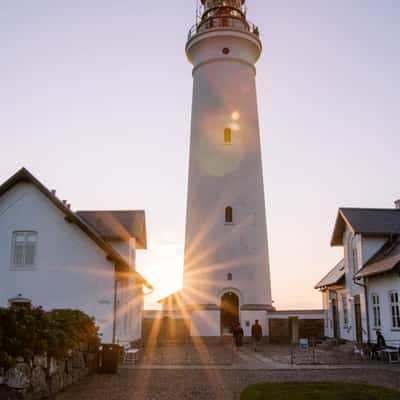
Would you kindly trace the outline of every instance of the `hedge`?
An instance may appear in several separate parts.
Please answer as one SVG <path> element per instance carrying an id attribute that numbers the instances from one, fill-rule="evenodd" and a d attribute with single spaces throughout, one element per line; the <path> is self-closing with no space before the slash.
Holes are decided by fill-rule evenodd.
<path id="1" fill-rule="evenodd" d="M 78 310 L 57 310 L 46 312 L 41 307 L 31 308 L 19 306 L 13 306 L 9 308 L 0 308 L 0 368 L 6 369 L 12 366 L 17 357 L 22 356 L 26 361 L 31 360 L 34 355 L 46 355 L 58 358 L 63 357 L 83 344 L 91 347 L 98 346 L 100 342 L 99 332 L 92 318 Z"/>

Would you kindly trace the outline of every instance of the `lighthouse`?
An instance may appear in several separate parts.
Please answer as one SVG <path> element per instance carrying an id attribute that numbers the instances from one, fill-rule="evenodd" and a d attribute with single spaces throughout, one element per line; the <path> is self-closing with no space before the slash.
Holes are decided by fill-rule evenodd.
<path id="1" fill-rule="evenodd" d="M 250 335 L 250 327 L 257 318 L 267 332 L 267 312 L 273 310 L 272 306 L 266 217 L 256 90 L 256 63 L 262 51 L 259 29 L 247 20 L 245 0 L 202 0 L 199 22 L 190 30 L 186 46 L 186 54 L 193 67 L 193 95 L 184 261 L 184 283 L 182 292 L 162 301 L 166 309 L 174 303 L 175 309 L 184 308 L 191 320 L 190 328 L 192 336 L 215 337 L 229 334 L 233 325 L 240 321 L 246 335 Z"/>

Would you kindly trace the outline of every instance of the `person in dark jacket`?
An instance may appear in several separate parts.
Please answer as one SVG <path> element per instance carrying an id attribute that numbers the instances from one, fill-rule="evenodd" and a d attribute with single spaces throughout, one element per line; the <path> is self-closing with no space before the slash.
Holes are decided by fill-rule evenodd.
<path id="1" fill-rule="evenodd" d="M 262 328 L 260 324 L 259 325 L 259 320 L 255 320 L 255 322 L 252 326 L 251 331 L 252 340 L 253 338 L 254 351 L 257 352 L 257 346 L 260 342 L 263 336 Z"/>
<path id="2" fill-rule="evenodd" d="M 372 359 L 377 358 L 375 359 L 379 359 L 382 356 L 381 351 L 386 348 L 386 342 L 381 332 L 382 331 L 377 330 L 376 333 L 376 344 L 372 344 Z"/>
<path id="3" fill-rule="evenodd" d="M 380 330 L 376 331 L 377 339 L 377 345 L 378 349 L 382 349 L 386 347 L 386 342 L 381 332 L 382 331 L 378 331 Z"/>
<path id="4" fill-rule="evenodd" d="M 242 348 L 244 332 L 240 324 L 240 322 L 239 322 L 234 326 L 233 330 L 233 334 L 235 342 L 235 345 L 238 351 L 239 350 L 241 346 Z"/>

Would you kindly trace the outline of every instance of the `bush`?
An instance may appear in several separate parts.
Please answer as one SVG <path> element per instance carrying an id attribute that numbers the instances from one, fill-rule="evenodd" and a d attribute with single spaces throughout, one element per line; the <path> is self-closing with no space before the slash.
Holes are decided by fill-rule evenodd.
<path id="1" fill-rule="evenodd" d="M 0 308 L 0 367 L 7 368 L 13 365 L 13 361 L 16 357 L 21 356 L 26 360 L 30 360 L 35 355 L 42 355 L 47 354 L 50 356 L 60 357 L 64 356 L 71 350 L 77 349 L 81 343 L 91 346 L 98 346 L 100 342 L 99 337 L 98 328 L 94 325 L 94 320 L 82 312 L 77 310 L 62 310 L 46 312 L 41 308 L 30 308 L 18 306 L 14 306 L 9 308 Z"/>

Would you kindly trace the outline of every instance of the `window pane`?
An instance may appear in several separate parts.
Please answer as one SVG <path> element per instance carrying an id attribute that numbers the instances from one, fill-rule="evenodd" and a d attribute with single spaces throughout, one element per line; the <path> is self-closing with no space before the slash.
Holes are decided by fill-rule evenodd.
<path id="1" fill-rule="evenodd" d="M 14 236 L 15 243 L 16 242 L 25 242 L 25 234 L 23 233 L 16 233 Z"/>
<path id="2" fill-rule="evenodd" d="M 233 221 L 233 211 L 232 207 L 227 207 L 225 210 L 225 221 L 229 223 L 232 223 Z"/>
<path id="3" fill-rule="evenodd" d="M 28 242 L 35 243 L 36 242 L 37 234 L 35 233 L 31 233 L 27 234 L 27 240 Z"/>
<path id="4" fill-rule="evenodd" d="M 23 265 L 24 263 L 24 256 L 23 258 L 24 250 L 24 246 L 16 243 L 14 247 L 13 254 L 14 255 L 13 260 L 13 264 L 16 265 Z"/>
<path id="5" fill-rule="evenodd" d="M 27 243 L 26 245 L 25 252 L 25 265 L 32 265 L 34 264 L 35 246 Z"/>
<path id="6" fill-rule="evenodd" d="M 231 129 L 227 128 L 224 131 L 224 140 L 225 144 L 230 144 L 232 140 Z"/>

